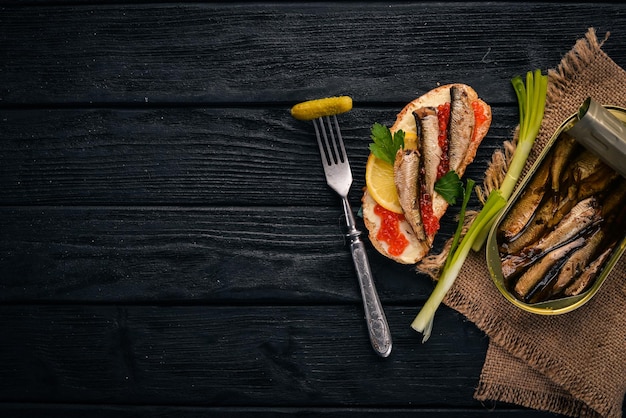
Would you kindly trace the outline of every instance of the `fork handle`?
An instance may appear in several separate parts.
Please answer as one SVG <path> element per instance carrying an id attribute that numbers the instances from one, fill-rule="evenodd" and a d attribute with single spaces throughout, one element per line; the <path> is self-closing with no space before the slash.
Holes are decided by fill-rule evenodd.
<path id="1" fill-rule="evenodd" d="M 391 334 L 382 305 L 380 301 L 375 287 L 364 244 L 358 236 L 354 237 L 350 236 L 351 242 L 350 246 L 354 263 L 358 276 L 364 307 L 366 320 L 372 346 L 379 356 L 385 357 L 389 356 L 392 348 Z"/>
<path id="2" fill-rule="evenodd" d="M 344 208 L 346 215 L 349 231 L 347 235 L 350 240 L 350 246 L 351 252 L 358 278 L 363 301 L 366 321 L 372 346 L 378 355 L 382 357 L 387 357 L 391 354 L 392 344 L 391 334 L 384 311 L 375 286 L 364 243 L 360 238 L 361 232 L 356 229 L 352 212 L 347 201 L 344 200 Z"/>

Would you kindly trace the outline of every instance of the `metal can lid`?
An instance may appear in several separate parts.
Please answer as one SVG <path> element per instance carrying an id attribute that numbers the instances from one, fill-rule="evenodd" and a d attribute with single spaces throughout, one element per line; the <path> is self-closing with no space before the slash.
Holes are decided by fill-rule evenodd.
<path id="1" fill-rule="evenodd" d="M 589 97 L 584 102 L 579 109 L 577 116 L 567 130 L 568 134 L 572 136 L 580 143 L 592 152 L 598 155 L 604 162 L 623 176 L 626 177 L 626 125 L 603 106 L 598 103 Z"/>

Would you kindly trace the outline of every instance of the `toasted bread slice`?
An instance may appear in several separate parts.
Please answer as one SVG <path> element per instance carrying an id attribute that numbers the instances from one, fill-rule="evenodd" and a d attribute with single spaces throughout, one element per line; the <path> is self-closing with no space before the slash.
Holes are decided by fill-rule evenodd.
<path id="1" fill-rule="evenodd" d="M 401 130 L 408 134 L 417 135 L 417 125 L 414 113 L 418 109 L 426 107 L 436 107 L 451 101 L 450 90 L 453 86 L 458 89 L 462 89 L 468 97 L 474 111 L 475 121 L 472 137 L 462 159 L 456 171 L 459 176 L 463 175 L 468 165 L 474 160 L 478 147 L 488 132 L 492 117 L 490 106 L 478 97 L 474 89 L 467 85 L 455 83 L 441 86 L 434 89 L 407 104 L 397 116 L 396 120 L 390 129 L 392 133 Z M 404 264 L 415 264 L 428 254 L 434 236 L 430 236 L 427 240 L 420 240 L 408 221 L 404 219 L 400 220 L 398 226 L 408 242 L 402 253 L 389 254 L 389 243 L 379 240 L 379 232 L 382 225 L 382 219 L 375 212 L 376 202 L 369 196 L 366 189 L 362 200 L 363 216 L 370 240 L 375 248 L 382 254 L 395 261 Z M 439 220 L 446 212 L 448 204 L 443 197 L 435 192 L 432 198 L 432 214 Z"/>

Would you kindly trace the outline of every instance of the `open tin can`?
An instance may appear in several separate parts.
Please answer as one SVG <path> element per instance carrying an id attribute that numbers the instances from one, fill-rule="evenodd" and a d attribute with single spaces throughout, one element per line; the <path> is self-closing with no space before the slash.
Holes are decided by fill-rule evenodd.
<path id="1" fill-rule="evenodd" d="M 550 165 L 558 149 L 563 147 L 562 141 L 572 141 L 571 135 L 566 132 L 577 122 L 579 115 L 575 113 L 559 126 L 492 227 L 486 245 L 486 262 L 495 285 L 507 300 L 523 310 L 537 314 L 554 315 L 569 312 L 583 305 L 594 296 L 626 249 L 626 228 L 624 222 L 626 207 L 623 198 L 611 213 L 622 219 L 608 226 L 597 226 L 604 222 L 612 222 L 615 218 L 602 217 L 597 221 L 591 221 L 587 218 L 572 224 L 577 227 L 588 220 L 590 225 L 584 231 L 567 238 L 564 242 L 554 241 L 554 246 L 538 245 L 539 240 L 548 241 L 547 234 L 554 231 L 566 215 L 562 212 L 549 221 L 550 225 L 545 227 L 541 236 L 527 245 L 523 243 L 515 245 L 510 243 L 519 238 L 524 231 L 509 227 L 512 219 L 526 206 L 528 195 L 544 179 L 546 167 Z M 600 246 L 582 267 L 567 261 L 576 252 L 597 239 L 598 228 L 604 228 L 603 234 L 611 233 L 611 238 L 604 241 L 605 249 Z M 579 282 L 577 290 L 572 281 L 564 284 L 563 279 L 571 272 L 573 277 L 583 268 L 588 269 L 593 261 L 595 272 L 587 274 L 588 283 L 582 286 Z M 603 106 L 614 116 L 626 125 L 626 109 L 613 106 Z M 530 217 L 523 228 L 529 228 L 530 222 L 541 223 L 535 210 L 520 218 Z M 617 182 L 626 182 L 614 169 L 609 167 L 611 179 L 614 175 Z M 574 141 L 578 153 L 596 151 L 585 149 L 578 141 Z M 569 164 L 564 170 L 562 176 L 573 176 Z M 599 200 L 609 195 L 613 197 L 612 189 L 607 189 Z M 579 292 L 565 292 L 565 288 L 573 288 Z M 544 188 L 554 187 L 547 184 L 550 178 L 544 181 Z M 603 160 L 615 160 L 612 155 L 607 158 L 600 156 Z M 542 201 L 555 197 L 542 196 Z M 581 203 L 584 199 L 577 199 L 576 206 Z M 540 261 L 546 262 L 541 266 L 537 266 Z M 605 203 L 593 202 L 597 206 Z"/>

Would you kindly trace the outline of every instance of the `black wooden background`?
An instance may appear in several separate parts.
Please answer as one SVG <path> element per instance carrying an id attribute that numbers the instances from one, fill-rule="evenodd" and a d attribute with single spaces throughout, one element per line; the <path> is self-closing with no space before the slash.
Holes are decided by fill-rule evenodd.
<path id="1" fill-rule="evenodd" d="M 291 119 L 288 108 L 299 101 L 341 94 L 353 96 L 355 109 L 339 117 L 355 177 L 351 201 L 358 208 L 372 123 L 391 124 L 404 104 L 441 83 L 470 83 L 493 108 L 493 126 L 467 176 L 480 182 L 491 152 L 510 137 L 518 118 L 516 100 L 508 80 L 533 68 L 552 69 L 590 27 L 611 35 L 603 48 L 619 65 L 626 66 L 626 7 L 616 3 L 438 2 L 200 3 L 56 1 L 0 2 L 0 416 L 15 417 L 225 417 L 245 416 L 406 417 L 551 416 L 512 405 L 479 403 L 472 398 L 489 340 L 472 324 L 447 307 L 439 310 L 432 339 L 426 344 L 408 326 L 433 287 L 429 279 L 370 251 L 370 260 L 395 341 L 391 358 L 379 359 L 369 346 L 356 277 L 344 239 L 339 201 L 325 183 L 311 124 Z M 451 235 L 454 210 L 446 216 L 440 238 Z"/>

